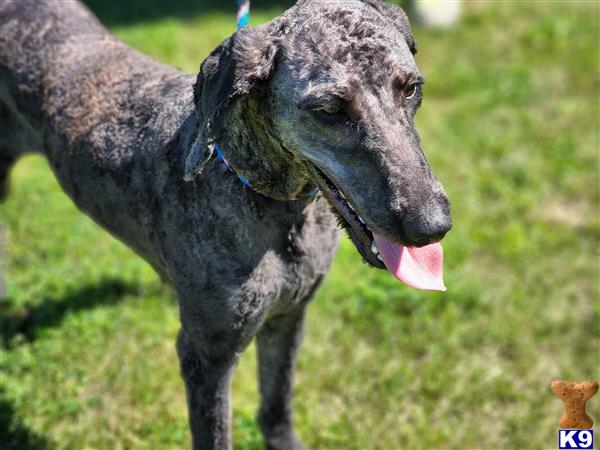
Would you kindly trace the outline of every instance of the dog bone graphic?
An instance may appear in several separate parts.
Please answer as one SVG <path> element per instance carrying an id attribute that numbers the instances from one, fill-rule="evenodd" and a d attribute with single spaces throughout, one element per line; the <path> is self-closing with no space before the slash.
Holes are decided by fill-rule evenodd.
<path id="1" fill-rule="evenodd" d="M 570 429 L 591 429 L 594 421 L 586 414 L 585 407 L 588 400 L 595 395 L 598 390 L 599 386 L 597 382 L 589 380 L 578 383 L 561 380 L 554 380 L 551 385 L 551 389 L 554 395 L 561 399 L 564 402 L 565 410 L 560 419 L 559 424 L 561 428 Z"/>

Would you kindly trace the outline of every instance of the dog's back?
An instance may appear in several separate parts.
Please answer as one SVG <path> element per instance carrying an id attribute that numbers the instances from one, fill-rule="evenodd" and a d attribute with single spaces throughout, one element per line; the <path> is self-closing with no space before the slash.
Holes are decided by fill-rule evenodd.
<path id="1" fill-rule="evenodd" d="M 0 2 L 0 161 L 0 194 L 5 193 L 9 168 L 20 155 L 27 152 L 42 152 L 47 158 L 61 185 L 78 207 L 157 266 L 155 259 L 156 250 L 142 229 L 151 213 L 146 208 L 163 187 L 155 172 L 165 173 L 170 164 L 179 164 L 176 157 L 168 165 L 163 152 L 175 137 L 179 145 L 186 145 L 186 138 L 195 132 L 195 118 L 192 99 L 193 76 L 179 72 L 130 48 L 112 36 L 82 4 L 76 2 L 26 1 Z"/>
<path id="2" fill-rule="evenodd" d="M 0 82 L 2 87 L 1 98 L 5 103 L 10 102 L 9 107 L 17 109 L 24 119 L 41 123 L 44 76 L 63 61 L 59 59 L 66 56 L 62 50 L 67 45 L 73 49 L 71 53 L 75 53 L 77 48 L 84 48 L 84 41 L 97 41 L 108 35 L 105 29 L 81 4 L 72 2 L 61 2 L 60 7 L 44 0 L 1 0 L 0 5 Z"/>
<path id="3" fill-rule="evenodd" d="M 71 42 L 80 41 L 90 37 L 98 38 L 106 35 L 106 31 L 84 7 L 75 2 L 61 2 L 59 9 L 44 0 L 0 0 L 0 200 L 6 195 L 8 171 L 19 155 L 26 152 L 41 151 L 43 147 L 43 128 L 44 80 L 46 75 L 52 71 L 52 67 L 59 63 L 58 54 L 61 47 Z"/>
<path id="4" fill-rule="evenodd" d="M 68 136 L 69 145 L 85 139 L 107 123 L 115 125 L 128 121 L 145 122 L 165 107 L 164 97 L 182 98 L 181 91 L 190 90 L 194 79 L 133 50 L 113 37 L 80 2 L 55 2 L 43 0 L 0 0 L 0 102 L 35 134 L 40 145 L 46 128 Z M 163 86 L 159 93 L 155 88 L 158 84 Z M 132 112 L 127 103 L 137 108 Z M 119 133 L 119 126 L 111 131 Z M 32 148 L 26 150 L 43 150 Z"/>

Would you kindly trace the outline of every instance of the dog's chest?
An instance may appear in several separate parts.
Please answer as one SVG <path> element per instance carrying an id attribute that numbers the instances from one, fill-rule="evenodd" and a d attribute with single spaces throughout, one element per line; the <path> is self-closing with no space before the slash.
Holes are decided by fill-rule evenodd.
<path id="1" fill-rule="evenodd" d="M 275 234 L 268 250 L 254 271 L 252 278 L 261 281 L 255 285 L 262 287 L 264 296 L 264 305 L 274 313 L 308 300 L 321 280 L 325 277 L 330 267 L 338 247 L 339 232 L 334 218 L 323 200 L 317 200 L 305 210 L 301 220 L 285 228 L 279 236 Z"/>
<path id="2" fill-rule="evenodd" d="M 301 225 L 293 226 L 289 229 L 284 249 L 281 253 L 282 260 L 286 266 L 292 282 L 297 283 L 302 280 L 313 279 L 323 274 L 328 270 L 337 249 L 339 231 L 329 211 L 324 211 L 317 207 L 314 211 L 310 212 L 305 222 Z"/>

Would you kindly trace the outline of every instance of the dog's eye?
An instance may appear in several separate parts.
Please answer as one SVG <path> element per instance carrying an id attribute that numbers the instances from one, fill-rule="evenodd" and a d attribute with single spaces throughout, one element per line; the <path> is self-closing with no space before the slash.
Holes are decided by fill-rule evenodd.
<path id="1" fill-rule="evenodd" d="M 308 96 L 298 102 L 296 106 L 300 109 L 305 111 L 310 114 L 313 118 L 327 125 L 332 126 L 344 125 L 350 121 L 349 117 L 347 113 L 348 107 L 348 102 L 347 100 L 336 95 L 328 95 L 330 96 L 316 97 Z"/>
<path id="2" fill-rule="evenodd" d="M 416 94 L 418 85 L 416 84 L 411 84 L 404 89 L 403 93 L 405 98 L 408 99 L 412 98 L 415 94 Z"/>
<path id="3" fill-rule="evenodd" d="M 319 108 L 319 110 L 325 113 L 330 114 L 336 114 L 340 112 L 340 107 L 336 105 L 324 105 L 323 107 Z"/>
<path id="4" fill-rule="evenodd" d="M 338 125 L 348 122 L 348 117 L 344 112 L 341 106 L 337 105 L 323 105 L 311 110 L 313 116 L 322 122 L 328 125 Z"/>

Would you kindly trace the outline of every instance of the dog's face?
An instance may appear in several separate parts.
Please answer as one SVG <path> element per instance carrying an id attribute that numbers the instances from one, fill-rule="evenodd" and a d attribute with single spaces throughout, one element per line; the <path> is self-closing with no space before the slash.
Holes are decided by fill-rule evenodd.
<path id="1" fill-rule="evenodd" d="M 451 227 L 449 202 L 440 183 L 434 176 L 420 147 L 419 137 L 414 124 L 414 116 L 421 103 L 423 78 L 414 61 L 415 46 L 406 17 L 400 8 L 371 0 L 358 1 L 303 1 L 276 22 L 262 29 L 248 30 L 241 45 L 232 54 L 237 57 L 238 71 L 263 71 L 253 78 L 267 84 L 260 97 L 263 112 L 269 119 L 271 129 L 286 150 L 302 161 L 337 214 L 364 259 L 375 267 L 386 268 L 407 284 L 426 289 L 441 289 L 441 246 L 432 244 L 440 240 Z M 249 93 L 253 89 L 239 85 Z M 410 259 L 414 264 L 404 263 Z"/>

